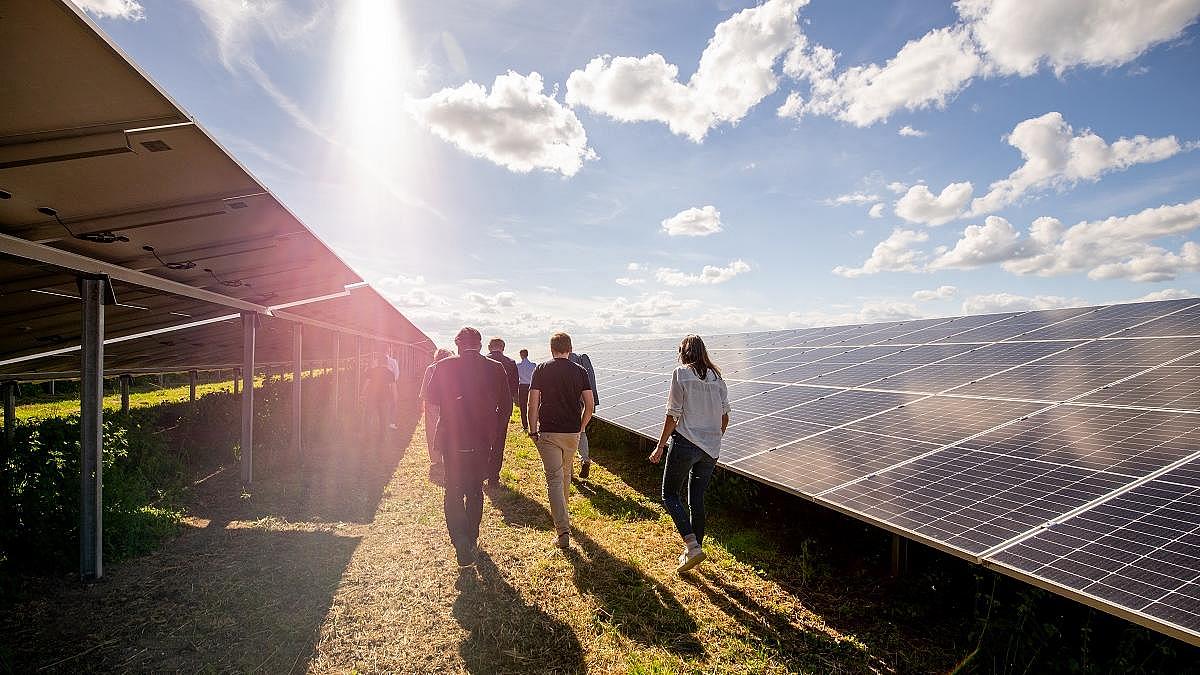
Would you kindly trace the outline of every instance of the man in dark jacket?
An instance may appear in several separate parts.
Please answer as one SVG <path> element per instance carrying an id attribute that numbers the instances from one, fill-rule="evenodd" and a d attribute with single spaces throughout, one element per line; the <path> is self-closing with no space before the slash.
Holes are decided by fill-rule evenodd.
<path id="1" fill-rule="evenodd" d="M 512 401 L 504 368 L 496 362 L 481 355 L 481 334 L 473 328 L 463 327 L 455 339 L 459 354 L 436 363 L 426 391 L 426 401 L 439 407 L 440 414 L 435 435 L 435 446 L 441 454 L 445 473 L 444 511 L 448 530 L 460 566 L 468 566 L 474 563 L 483 505 L 482 483 L 488 472 L 492 449 L 504 441 L 495 434 L 500 421 L 510 418 Z"/>
<path id="2" fill-rule="evenodd" d="M 503 461 L 507 431 L 513 408 L 512 403 L 516 400 L 518 393 L 518 375 L 516 362 L 503 354 L 506 344 L 502 339 L 495 337 L 488 342 L 488 358 L 501 364 L 504 368 L 507 384 L 510 394 L 507 409 L 502 408 L 497 430 L 500 441 L 493 448 L 489 464 L 487 477 L 492 487 L 496 487 L 499 483 L 499 476 Z"/>

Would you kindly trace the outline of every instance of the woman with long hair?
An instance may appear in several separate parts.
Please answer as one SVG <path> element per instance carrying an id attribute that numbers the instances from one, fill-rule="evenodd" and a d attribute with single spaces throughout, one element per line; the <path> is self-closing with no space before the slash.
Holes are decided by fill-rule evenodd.
<path id="1" fill-rule="evenodd" d="M 666 415 L 659 443 L 648 459 L 657 464 L 667 455 L 663 471 L 662 494 L 663 503 L 687 547 L 679 558 L 678 573 L 690 570 L 706 558 L 702 545 L 705 526 L 704 494 L 715 469 L 722 437 L 728 425 L 730 409 L 727 386 L 718 368 L 711 360 L 702 339 L 696 335 L 687 335 L 681 342 L 678 351 L 680 364 L 673 372 L 668 398 Z"/>

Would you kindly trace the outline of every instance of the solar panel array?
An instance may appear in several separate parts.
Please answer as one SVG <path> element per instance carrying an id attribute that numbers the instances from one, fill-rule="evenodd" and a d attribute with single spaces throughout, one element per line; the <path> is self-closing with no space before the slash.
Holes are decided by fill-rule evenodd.
<path id="1" fill-rule="evenodd" d="M 1200 298 L 1118 305 L 737 334 L 705 338 L 712 357 L 725 374 L 733 411 L 719 461 L 724 467 L 975 562 L 983 564 L 1195 644 L 1200 644 L 1200 339 Z M 596 367 L 601 419 L 651 439 L 660 435 L 671 371 L 677 366 L 677 338 L 602 343 L 587 350 Z"/>

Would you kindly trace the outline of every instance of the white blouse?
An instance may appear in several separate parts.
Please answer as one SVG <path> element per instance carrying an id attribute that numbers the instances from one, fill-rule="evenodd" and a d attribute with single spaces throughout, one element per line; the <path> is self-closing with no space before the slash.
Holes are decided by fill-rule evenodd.
<path id="1" fill-rule="evenodd" d="M 685 438 L 716 459 L 719 455 L 722 433 L 721 429 L 722 417 L 731 411 L 726 382 L 709 369 L 705 379 L 701 380 L 690 366 L 680 365 L 673 371 L 667 406 L 667 414 L 675 418 L 677 425 L 676 430 Z"/>

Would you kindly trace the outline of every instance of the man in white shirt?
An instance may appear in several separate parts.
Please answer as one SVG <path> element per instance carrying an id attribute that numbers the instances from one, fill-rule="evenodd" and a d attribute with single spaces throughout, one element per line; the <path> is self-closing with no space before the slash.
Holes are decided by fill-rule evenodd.
<path id="1" fill-rule="evenodd" d="M 528 395 L 533 373 L 538 365 L 528 359 L 529 351 L 523 348 L 519 352 L 521 359 L 516 365 L 518 376 L 518 389 L 517 404 L 519 409 L 523 431 L 528 433 L 529 429 L 527 417 L 527 411 Z"/>
<path id="2" fill-rule="evenodd" d="M 385 355 L 385 364 L 392 377 L 392 385 L 390 389 L 391 398 L 389 428 L 394 430 L 398 428 L 397 426 L 399 393 L 398 389 L 400 372 L 399 364 L 394 354 L 394 348 L 389 347 Z"/>

